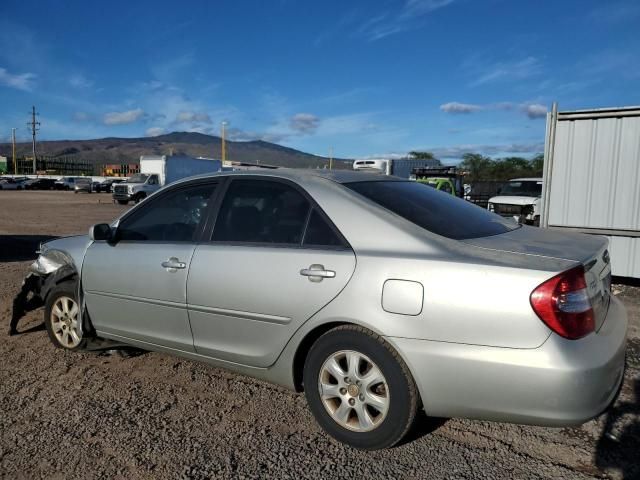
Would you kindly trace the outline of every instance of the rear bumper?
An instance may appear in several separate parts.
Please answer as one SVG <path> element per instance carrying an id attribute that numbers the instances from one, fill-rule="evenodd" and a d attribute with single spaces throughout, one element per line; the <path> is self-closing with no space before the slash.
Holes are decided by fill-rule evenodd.
<path id="1" fill-rule="evenodd" d="M 550 426 L 565 426 L 581 424 L 605 411 L 615 398 L 623 379 L 625 359 L 627 320 L 626 311 L 619 300 L 613 297 L 607 317 L 599 332 L 576 341 L 566 340 L 553 333 L 543 345 L 535 349 L 513 349 L 394 338 L 387 338 L 403 356 L 413 374 L 421 394 L 426 413 L 431 416 L 455 417 Z"/>

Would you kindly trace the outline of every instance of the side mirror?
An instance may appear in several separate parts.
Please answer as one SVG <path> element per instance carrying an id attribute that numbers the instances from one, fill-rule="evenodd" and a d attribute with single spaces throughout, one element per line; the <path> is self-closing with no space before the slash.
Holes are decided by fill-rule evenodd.
<path id="1" fill-rule="evenodd" d="M 92 226 L 89 230 L 89 236 L 90 240 L 95 241 L 107 241 L 111 240 L 113 235 L 112 230 L 110 225 L 105 223 L 97 224 Z"/>

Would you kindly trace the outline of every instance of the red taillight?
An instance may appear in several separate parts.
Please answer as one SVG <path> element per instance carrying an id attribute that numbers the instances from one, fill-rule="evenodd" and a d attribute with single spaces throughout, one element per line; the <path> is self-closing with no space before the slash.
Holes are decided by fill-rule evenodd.
<path id="1" fill-rule="evenodd" d="M 530 300 L 533 309 L 543 322 L 556 333 L 568 339 L 577 339 L 585 336 L 595 330 L 595 319 L 585 280 L 584 270 L 583 266 L 579 266 L 560 274 L 544 282 L 531 293 Z"/>

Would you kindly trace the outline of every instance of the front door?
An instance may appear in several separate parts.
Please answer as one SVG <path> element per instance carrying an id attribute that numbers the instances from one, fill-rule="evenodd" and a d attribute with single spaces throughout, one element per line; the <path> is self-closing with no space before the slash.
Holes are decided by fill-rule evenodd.
<path id="1" fill-rule="evenodd" d="M 113 336 L 129 338 L 187 351 L 194 351 L 186 304 L 186 280 L 198 236 L 216 187 L 215 183 L 200 183 L 183 186 L 177 186 L 142 204 L 122 219 L 118 226 L 115 241 L 110 243 L 101 241 L 94 242 L 88 249 L 82 269 L 82 280 L 86 303 L 93 324 L 97 331 Z"/>
<path id="2" fill-rule="evenodd" d="M 355 267 L 355 256 L 340 234 L 315 203 L 294 185 L 276 180 L 236 179 L 232 179 L 221 205 L 210 240 L 197 246 L 191 264 L 187 285 L 188 308 L 196 351 L 207 356 L 252 366 L 265 367 L 273 363 L 296 330 L 308 319 L 339 294 L 349 280 Z"/>

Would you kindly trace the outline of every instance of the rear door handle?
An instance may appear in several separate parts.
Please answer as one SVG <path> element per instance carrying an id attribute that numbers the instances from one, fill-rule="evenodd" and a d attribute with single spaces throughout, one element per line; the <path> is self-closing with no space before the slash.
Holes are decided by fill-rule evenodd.
<path id="1" fill-rule="evenodd" d="M 174 272 L 178 269 L 185 269 L 186 267 L 186 263 L 182 262 L 180 262 L 178 258 L 174 257 L 172 257 L 165 261 L 160 264 L 164 268 L 169 272 Z"/>
<path id="2" fill-rule="evenodd" d="M 335 278 L 336 272 L 331 270 L 327 270 L 323 265 L 317 264 L 312 264 L 309 268 L 300 270 L 300 275 L 309 277 L 309 280 L 313 282 L 319 282 L 326 278 Z"/>

